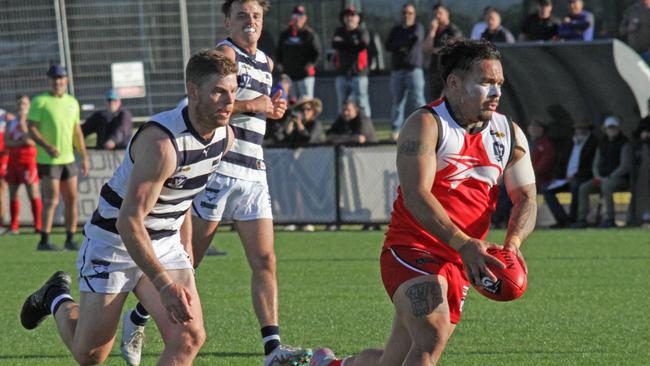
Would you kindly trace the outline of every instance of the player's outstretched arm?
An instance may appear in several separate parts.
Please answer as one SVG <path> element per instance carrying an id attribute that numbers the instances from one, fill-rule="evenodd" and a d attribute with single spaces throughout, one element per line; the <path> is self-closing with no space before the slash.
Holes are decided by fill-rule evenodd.
<path id="1" fill-rule="evenodd" d="M 171 322 L 184 323 L 192 320 L 190 309 L 191 298 L 188 290 L 181 285 L 174 282 L 157 258 L 147 231 L 144 225 L 144 219 L 153 208 L 160 194 L 164 181 L 174 173 L 177 163 L 176 152 L 167 134 L 157 127 L 151 126 L 142 131 L 132 144 L 129 153 L 134 162 L 134 166 L 129 182 L 128 189 L 121 208 L 116 225 L 127 250 L 134 261 L 150 280 L 159 292 L 163 304 L 167 310 Z"/>
<path id="2" fill-rule="evenodd" d="M 514 123 L 514 127 L 516 142 L 516 146 L 513 152 L 513 157 L 506 169 L 504 173 L 504 179 L 509 197 L 513 203 L 512 211 L 504 244 L 505 248 L 516 252 L 524 264 L 519 248 L 523 242 L 532 232 L 535 226 L 537 213 L 537 206 L 535 177 L 528 146 L 528 142 L 522 130 Z"/>
<path id="3" fill-rule="evenodd" d="M 480 273 L 490 276 L 494 281 L 496 278 L 486 265 L 488 262 L 499 268 L 504 267 L 500 261 L 485 251 L 492 244 L 476 239 L 470 238 L 453 223 L 440 203 L 431 191 L 437 169 L 436 150 L 438 135 L 437 121 L 432 114 L 424 110 L 420 110 L 415 112 L 407 119 L 398 139 L 397 153 L 397 168 L 405 206 L 423 228 L 450 245 L 460 253 L 467 270 L 470 281 L 480 284 Z"/>

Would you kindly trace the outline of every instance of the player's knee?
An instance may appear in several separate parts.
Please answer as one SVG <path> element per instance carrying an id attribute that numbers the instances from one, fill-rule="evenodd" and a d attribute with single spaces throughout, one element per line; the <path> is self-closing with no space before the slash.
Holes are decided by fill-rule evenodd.
<path id="1" fill-rule="evenodd" d="M 420 327 L 417 335 L 413 340 L 413 347 L 420 352 L 425 353 L 430 352 L 446 343 L 452 330 L 452 327 L 448 313 L 442 313 L 434 319 L 430 320 L 428 324 L 424 327 Z"/>
<path id="2" fill-rule="evenodd" d="M 74 357 L 80 365 L 85 366 L 99 365 L 103 363 L 106 359 L 110 351 L 110 348 L 107 352 L 102 349 L 93 349 L 89 350 L 73 349 L 73 355 Z"/>
<path id="3" fill-rule="evenodd" d="M 197 353 L 200 348 L 202 347 L 206 340 L 206 334 L 205 330 L 203 326 L 195 326 L 191 327 L 187 327 L 181 334 L 174 338 L 174 346 L 180 353 L 193 354 Z"/>
<path id="4" fill-rule="evenodd" d="M 274 272 L 276 267 L 276 259 L 275 255 L 272 251 L 271 253 L 266 253 L 257 255 L 256 257 L 251 260 L 251 266 L 254 271 L 269 271 Z"/>

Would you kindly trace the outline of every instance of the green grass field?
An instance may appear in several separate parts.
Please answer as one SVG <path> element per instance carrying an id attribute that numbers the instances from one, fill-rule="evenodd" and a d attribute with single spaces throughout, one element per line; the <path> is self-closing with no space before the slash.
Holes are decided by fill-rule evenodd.
<path id="1" fill-rule="evenodd" d="M 621 230 L 551 231 L 539 230 L 529 239 L 524 250 L 529 268 L 529 289 L 522 299 L 509 303 L 496 303 L 483 298 L 476 292 L 469 293 L 462 319 L 438 365 L 650 365 L 650 282 L 650 232 L 646 230 Z M 355 353 L 367 347 L 381 347 L 387 337 L 392 317 L 392 306 L 385 293 L 379 277 L 378 257 L 383 235 L 378 232 L 343 231 L 331 233 L 276 233 L 280 291 L 280 310 L 283 339 L 286 343 L 311 347 L 328 346 L 340 354 Z M 222 232 L 216 238 L 220 247 L 230 252 L 227 257 L 208 257 L 196 274 L 205 314 L 208 339 L 194 365 L 262 365 L 259 329 L 250 304 L 249 271 L 237 236 L 231 232 Z M 75 273 L 76 252 L 44 253 L 34 251 L 36 235 L 0 236 L 2 278 L 0 312 L 0 365 L 72 365 L 74 361 L 59 340 L 52 320 L 48 319 L 36 330 L 27 332 L 20 326 L 18 315 L 23 299 L 58 268 Z M 142 365 L 153 365 L 163 346 L 155 326 L 149 326 Z M 106 365 L 123 365 L 116 345 Z M 496 231 L 491 235 L 495 242 L 503 238 L 503 231 Z M 63 235 L 54 235 L 55 243 L 62 243 Z"/>

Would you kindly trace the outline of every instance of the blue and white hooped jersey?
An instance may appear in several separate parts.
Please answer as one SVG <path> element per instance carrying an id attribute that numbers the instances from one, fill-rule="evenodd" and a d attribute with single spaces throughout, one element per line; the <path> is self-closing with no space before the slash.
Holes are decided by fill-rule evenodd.
<path id="1" fill-rule="evenodd" d="M 118 247 L 124 246 L 116 228 L 116 221 L 124 198 L 127 192 L 128 182 L 133 170 L 134 162 L 130 155 L 130 147 L 142 130 L 151 126 L 157 126 L 169 135 L 177 154 L 177 167 L 173 175 L 165 181 L 158 199 L 152 210 L 145 218 L 144 224 L 152 241 L 166 238 L 177 234 L 184 220 L 184 216 L 196 195 L 203 190 L 209 177 L 220 163 L 228 144 L 227 127 L 218 127 L 210 140 L 203 139 L 192 126 L 189 119 L 187 108 L 178 108 L 154 116 L 138 130 L 129 143 L 124 159 L 111 178 L 101 189 L 98 205 L 90 221 L 85 224 L 84 231 L 85 237 Z"/>
<path id="2" fill-rule="evenodd" d="M 238 113 L 231 116 L 230 125 L 233 129 L 235 138 L 234 145 L 216 170 L 219 174 L 250 181 L 262 181 L 266 179 L 266 175 L 262 145 L 266 129 L 266 113 Z M 237 75 L 238 87 L 236 94 L 236 100 L 251 100 L 263 95 L 270 95 L 272 84 L 272 76 L 267 57 L 259 48 L 254 55 L 250 55 L 235 44 L 229 38 L 216 45 L 231 47 L 235 52 L 235 59 L 238 69 Z"/>

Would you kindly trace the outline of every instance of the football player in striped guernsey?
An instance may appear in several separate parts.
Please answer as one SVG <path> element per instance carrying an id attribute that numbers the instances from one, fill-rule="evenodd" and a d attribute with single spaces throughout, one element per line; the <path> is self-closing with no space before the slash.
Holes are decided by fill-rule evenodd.
<path id="1" fill-rule="evenodd" d="M 192 220 L 186 220 L 194 196 L 204 189 L 207 181 L 234 142 L 234 134 L 228 124 L 233 110 L 237 86 L 236 63 L 216 50 L 204 50 L 190 57 L 186 70 L 186 84 L 190 104 L 186 108 L 170 110 L 153 116 L 138 131 L 130 141 L 123 161 L 109 181 L 102 187 L 97 209 L 84 227 L 85 239 L 77 258 L 80 288 L 80 303 L 75 302 L 70 294 L 71 276 L 61 270 L 53 274 L 42 287 L 29 296 L 22 307 L 21 322 L 26 329 L 36 328 L 48 315 L 52 314 L 62 340 L 80 365 L 101 364 L 111 351 L 123 306 L 129 293 L 133 291 L 155 320 L 164 342 L 164 349 L 157 363 L 163 365 L 191 365 L 205 339 L 201 302 L 196 288 L 191 257 L 191 243 L 181 241 L 181 226 L 190 224 Z"/>

